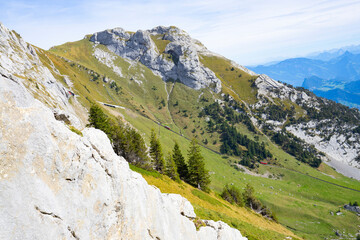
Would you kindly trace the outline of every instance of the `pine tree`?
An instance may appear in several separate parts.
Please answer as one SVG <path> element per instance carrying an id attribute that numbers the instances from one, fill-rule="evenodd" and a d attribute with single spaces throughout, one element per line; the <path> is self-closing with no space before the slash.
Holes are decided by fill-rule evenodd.
<path id="1" fill-rule="evenodd" d="M 188 179 L 188 167 L 182 154 L 178 144 L 176 141 L 175 143 L 172 156 L 175 163 L 177 167 L 177 171 L 179 175 L 180 179 L 184 180 L 182 181 L 187 181 Z"/>
<path id="2" fill-rule="evenodd" d="M 150 164 L 149 161 L 147 154 L 147 148 L 143 139 L 139 133 L 134 129 L 129 127 L 126 127 L 127 152 L 126 153 L 127 159 L 132 162 L 136 165 L 142 167 L 146 169 L 150 168 Z"/>
<path id="3" fill-rule="evenodd" d="M 156 170 L 161 173 L 164 173 L 165 166 L 165 162 L 163 156 L 162 149 L 159 140 L 156 135 L 154 130 L 153 128 L 151 132 L 150 147 L 150 156 L 152 157 L 154 164 L 155 170 Z"/>
<path id="4" fill-rule="evenodd" d="M 134 129 L 130 127 L 124 125 L 121 119 L 113 120 L 107 117 L 100 107 L 96 105 L 92 105 L 90 109 L 89 116 L 89 122 L 88 126 L 92 126 L 105 132 L 112 141 L 113 148 L 116 154 L 125 158 L 130 163 L 146 169 L 150 168 L 149 158 L 147 155 L 147 148 L 145 144 L 144 140 L 138 132 Z"/>
<path id="5" fill-rule="evenodd" d="M 166 160 L 166 166 L 165 171 L 166 175 L 170 177 L 171 179 L 175 180 L 179 180 L 179 175 L 177 171 L 176 165 L 173 158 L 172 154 L 169 152 L 168 156 Z"/>
<path id="6" fill-rule="evenodd" d="M 208 186 L 210 183 L 209 173 L 208 172 L 205 168 L 204 159 L 202 155 L 201 156 L 200 148 L 197 143 L 196 139 L 193 139 L 190 144 L 190 147 L 188 153 L 188 164 L 189 178 L 188 182 L 192 185 L 202 190 L 207 191 L 209 191 Z"/>
<path id="7" fill-rule="evenodd" d="M 126 160 L 127 158 L 126 154 L 127 152 L 127 146 L 126 131 L 121 121 L 119 119 L 118 121 L 118 125 L 117 125 L 114 127 L 110 137 L 113 141 L 113 148 L 116 154 L 120 156 L 123 156 Z"/>
<path id="8" fill-rule="evenodd" d="M 95 105 L 92 105 L 90 109 L 88 121 L 89 121 L 88 127 L 89 126 L 99 129 L 103 131 L 107 134 L 109 135 L 111 131 L 111 129 L 108 118 L 105 114 L 100 107 L 94 104 Z"/>

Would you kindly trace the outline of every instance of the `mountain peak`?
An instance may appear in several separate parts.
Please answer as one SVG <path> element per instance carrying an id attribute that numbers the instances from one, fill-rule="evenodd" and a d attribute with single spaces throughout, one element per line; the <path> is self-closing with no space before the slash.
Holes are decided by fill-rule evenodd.
<path id="1" fill-rule="evenodd" d="M 89 39 L 96 44 L 101 44 L 106 46 L 109 50 L 118 55 L 133 61 L 139 61 L 153 71 L 161 75 L 165 81 L 172 79 L 177 80 L 190 87 L 197 89 L 208 87 L 215 92 L 220 92 L 221 88 L 221 81 L 216 77 L 215 73 L 201 63 L 198 57 L 202 54 L 209 54 L 210 52 L 197 40 L 191 38 L 185 31 L 173 26 L 167 27 L 159 26 L 149 30 L 139 30 L 134 33 L 130 33 L 121 28 L 117 28 L 95 33 Z"/>
<path id="2" fill-rule="evenodd" d="M 341 56 L 346 57 L 354 55 L 349 51 L 345 51 L 343 55 Z"/>

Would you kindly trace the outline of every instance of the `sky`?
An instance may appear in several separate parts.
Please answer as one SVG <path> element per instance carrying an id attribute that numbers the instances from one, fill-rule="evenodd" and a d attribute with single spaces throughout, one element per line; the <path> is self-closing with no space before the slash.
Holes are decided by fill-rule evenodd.
<path id="1" fill-rule="evenodd" d="M 44 49 L 48 49 L 52 46 L 82 39 L 85 35 L 111 28 L 120 27 L 130 31 L 150 29 L 156 26 L 176 26 L 186 31 L 194 38 L 198 39 L 210 50 L 233 60 L 242 65 L 255 65 L 287 58 L 305 56 L 310 53 L 351 45 L 360 44 L 360 0 L 228 0 L 134 0 L 119 1 L 111 0 L 33 0 L 0 0 L 0 20 L 7 28 L 15 30 L 28 42 Z"/>

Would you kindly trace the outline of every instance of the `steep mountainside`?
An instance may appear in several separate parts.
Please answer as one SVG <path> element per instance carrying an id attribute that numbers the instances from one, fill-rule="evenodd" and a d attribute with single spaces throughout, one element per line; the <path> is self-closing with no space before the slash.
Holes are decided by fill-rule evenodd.
<path id="1" fill-rule="evenodd" d="M 0 78 L 1 146 L 0 205 L 0 239 L 7 239 L 156 239 L 244 239 L 238 230 L 231 228 L 223 222 L 203 221 L 203 226 L 197 231 L 193 220 L 196 216 L 190 203 L 179 195 L 171 194 L 163 194 L 157 189 L 148 185 L 140 175 L 131 171 L 126 160 L 115 154 L 109 140 L 102 131 L 85 128 L 80 135 L 73 127 L 83 128 L 84 122 L 76 117 L 76 108 L 80 112 L 83 108 L 72 95 L 54 76 L 63 77 L 50 61 L 50 69 L 41 62 L 39 55 L 43 50 L 37 50 L 25 42 L 14 32 L 9 31 L 0 24 L 1 59 Z M 65 83 L 71 85 L 69 78 Z"/>
<path id="2" fill-rule="evenodd" d="M 341 175 L 322 162 L 327 162 L 348 176 L 359 177 L 359 112 L 318 97 L 304 89 L 288 86 L 263 75 L 259 75 L 221 56 L 210 52 L 198 41 L 193 39 L 185 32 L 175 27 L 159 27 L 134 33 L 118 28 L 89 35 L 82 40 L 57 46 L 45 51 L 24 42 L 19 35 L 1 26 L 0 53 L 2 125 L 0 154 L 8 159 L 4 164 L 7 170 L 1 173 L 0 188 L 10 190 L 0 197 L 6 203 L 0 219 L 12 219 L 1 225 L 22 226 L 27 222 L 46 223 L 37 234 L 51 228 L 53 236 L 81 238 L 111 238 L 170 239 L 187 237 L 191 239 L 214 238 L 223 239 L 240 238 L 240 232 L 228 226 L 236 227 L 249 239 L 316 239 L 333 238 L 340 230 L 343 237 L 351 238 L 359 229 L 353 223 L 359 219 L 355 214 L 346 212 L 341 216 L 329 214 L 344 204 L 360 198 L 359 182 Z M 115 155 L 106 136 L 97 130 L 85 128 L 87 121 L 87 109 L 94 104 L 99 104 L 110 119 L 119 119 L 137 130 L 148 145 L 152 129 L 156 130 L 165 154 L 171 151 L 176 141 L 184 154 L 192 137 L 201 143 L 206 167 L 210 172 L 212 193 L 207 194 L 184 183 L 173 181 L 160 174 L 130 166 L 144 176 L 147 182 L 168 193 L 178 193 L 187 197 L 194 207 L 194 212 L 188 201 L 177 195 L 163 194 L 146 184 L 141 176 L 131 171 L 123 158 Z M 224 201 L 219 195 L 226 184 L 243 189 L 248 183 L 255 187 L 257 198 L 278 216 L 279 224 L 262 216 L 262 212 L 256 212 Z M 8 201 L 9 197 L 17 199 L 27 212 L 26 217 L 22 220 L 12 214 L 18 207 Z M 32 187 L 23 186 L 23 177 L 34 183 Z M 221 220 L 227 223 L 199 220 L 194 214 L 204 219 Z M 32 224 L 23 232 L 32 234 Z M 10 189 L 25 188 L 22 194 Z M 15 121 L 14 130 L 6 130 Z M 15 142 L 22 135 L 23 142 Z M 11 163 L 18 159 L 18 164 Z"/>
<path id="3" fill-rule="evenodd" d="M 208 87 L 218 93 L 221 89 L 221 85 L 220 81 L 213 72 L 201 64 L 198 57 L 199 53 L 207 53 L 206 48 L 199 42 L 190 38 L 185 32 L 175 27 L 158 27 L 148 31 L 138 31 L 134 34 L 129 34 L 122 29 L 118 28 L 97 33 L 91 36 L 90 41 L 105 45 L 109 50 L 122 57 L 130 59 L 134 61 L 139 61 L 146 66 L 155 72 L 163 76 L 164 80 L 167 81 L 171 79 L 178 80 L 188 86 L 196 89 Z M 100 53 L 95 52 L 96 55 Z"/>
<path id="4" fill-rule="evenodd" d="M 356 168 L 354 169 L 348 168 L 345 164 L 343 169 L 340 167 L 336 167 L 338 171 L 355 178 L 359 179 L 359 171 L 355 169 L 360 167 L 358 160 L 359 150 L 359 136 L 356 129 L 358 128 L 360 118 L 360 114 L 358 110 L 352 109 L 325 99 L 320 98 L 308 91 L 307 92 L 302 89 L 295 89 L 279 83 L 265 76 L 261 75 L 256 81 L 257 86 L 262 90 L 259 96 L 267 96 L 276 97 L 285 100 L 289 100 L 290 107 L 290 111 L 285 113 L 281 116 L 272 117 L 270 113 L 264 115 L 263 110 L 258 113 L 262 116 L 262 120 L 258 118 L 258 123 L 267 128 L 277 131 L 286 129 L 289 132 L 313 146 L 320 151 L 321 158 L 326 157 L 331 161 L 340 161 Z M 271 99 L 264 98 L 256 107 L 257 109 L 263 109 L 264 104 L 268 107 L 272 107 Z M 296 110 L 295 104 L 303 110 Z M 287 105 L 282 105 L 285 109 Z M 284 108 L 279 110 L 284 112 Z"/>
<path id="5" fill-rule="evenodd" d="M 357 141 L 359 136 L 352 132 L 359 122 L 360 116 L 358 112 L 337 106 L 338 112 L 331 116 L 327 113 L 323 114 L 333 103 L 316 97 L 302 90 L 289 87 L 275 81 L 264 75 L 258 76 L 250 71 L 244 72 L 244 68 L 210 52 L 199 42 L 190 38 L 185 32 L 174 27 L 158 27 L 151 30 L 128 33 L 120 28 L 96 33 L 88 38 L 94 50 L 92 54 L 98 61 L 110 63 L 115 57 L 109 57 L 111 53 L 106 53 L 98 46 L 106 46 L 109 51 L 125 59 L 132 65 L 140 62 L 161 76 L 164 81 L 172 83 L 167 91 L 167 104 L 162 101 L 163 108 L 167 105 L 171 120 L 177 127 L 184 128 L 179 121 L 179 117 L 172 110 L 176 104 L 168 104 L 178 98 L 172 99 L 172 92 L 178 81 L 196 90 L 204 88 L 206 92 L 210 87 L 210 93 L 215 101 L 219 96 L 214 98 L 214 93 L 222 92 L 229 94 L 236 100 L 240 100 L 249 107 L 245 110 L 255 126 L 261 128 L 270 126 L 275 132 L 286 127 L 294 134 L 312 145 L 321 152 L 326 152 L 331 159 L 347 163 L 353 166 L 360 166 L 354 159 L 360 154 L 360 146 Z M 347 53 L 331 62 L 335 65 L 349 65 L 348 59 L 357 59 L 356 55 Z M 75 58 L 67 53 L 75 50 L 66 50 L 66 45 L 51 49 L 52 51 L 86 64 L 84 60 Z M 283 111 L 283 117 L 274 119 L 271 115 L 271 109 L 275 99 L 279 99 L 277 111 Z M 117 68 L 119 72 L 127 72 L 124 68 Z M 193 109 L 195 116 L 199 114 L 199 110 Z M 314 113 L 304 118 L 309 110 Z M 309 126 L 321 126 L 314 130 Z M 142 82 L 136 78 L 129 77 L 135 81 Z M 204 99 L 209 100 L 204 92 Z M 341 115 L 349 115 L 346 119 Z M 99 52 L 103 53 L 99 59 Z M 351 69 L 355 69 L 353 62 Z M 190 136 L 195 135 L 188 132 Z M 197 128 L 196 123 L 193 129 Z M 346 124 L 341 128 L 337 127 Z M 339 68 L 335 68 L 335 73 Z M 201 123 L 197 126 L 201 128 Z M 358 175 L 350 174 L 354 177 Z"/>

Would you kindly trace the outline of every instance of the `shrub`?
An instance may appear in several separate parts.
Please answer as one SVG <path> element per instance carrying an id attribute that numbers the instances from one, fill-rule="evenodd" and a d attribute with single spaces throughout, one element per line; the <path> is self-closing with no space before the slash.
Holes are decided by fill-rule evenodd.
<path id="1" fill-rule="evenodd" d="M 235 203 L 236 204 L 240 206 L 244 206 L 243 199 L 241 192 L 234 186 L 225 185 L 225 186 L 221 194 L 221 197 L 225 200 L 233 204 Z"/>

